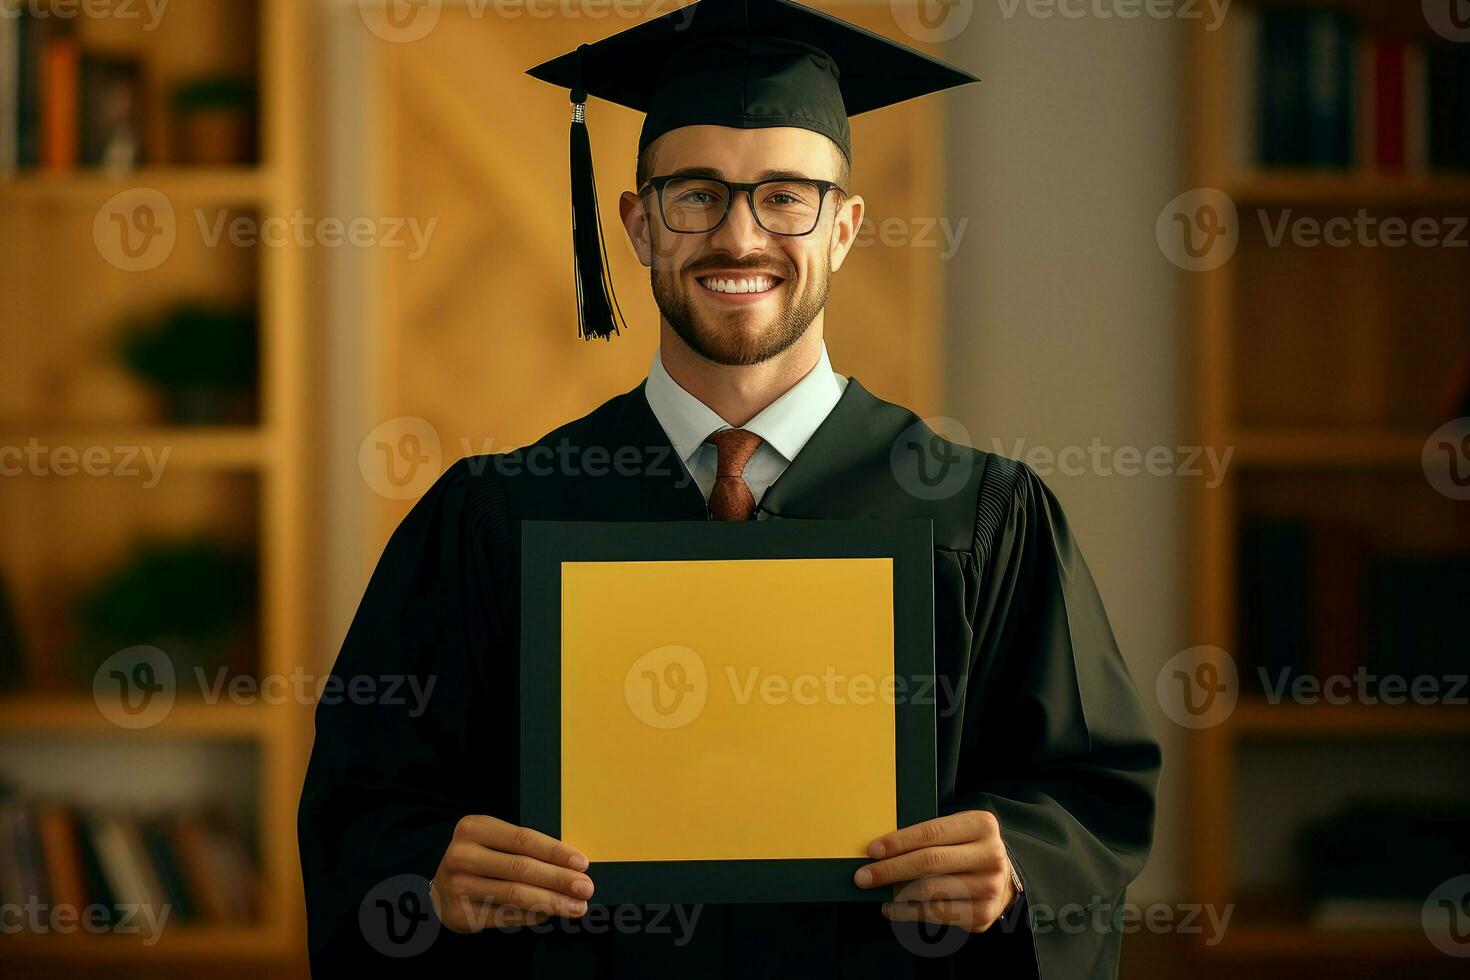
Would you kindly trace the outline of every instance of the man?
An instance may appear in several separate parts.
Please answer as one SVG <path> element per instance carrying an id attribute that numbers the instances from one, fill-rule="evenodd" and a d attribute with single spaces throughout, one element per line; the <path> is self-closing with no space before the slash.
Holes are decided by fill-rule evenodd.
<path id="1" fill-rule="evenodd" d="M 513 976 L 959 976 L 1075 978 L 1115 976 L 1120 937 L 1108 924 L 1149 851 L 1160 757 L 1092 581 L 1054 496 L 1025 465 L 943 440 L 912 414 L 832 371 L 823 341 L 825 299 L 862 222 L 863 199 L 850 191 L 848 115 L 974 79 L 920 54 L 784 0 L 705 1 L 536 68 L 533 74 L 573 90 L 573 197 L 581 331 L 590 338 L 616 333 L 618 314 L 603 262 L 582 104 L 590 93 L 646 112 L 635 187 L 619 203 L 624 230 L 649 272 L 660 315 L 660 346 L 645 382 L 518 452 L 462 460 L 441 477 L 391 537 L 333 669 L 349 690 L 354 675 L 408 675 L 435 688 L 420 717 L 388 704 L 322 704 L 299 817 L 313 968 L 322 975 L 401 955 L 416 974 L 430 963 Z M 518 825 L 517 772 L 520 522 L 527 520 L 651 521 L 916 517 L 933 522 L 940 818 L 878 836 L 855 882 L 889 898 L 880 903 L 730 905 L 701 908 L 685 930 L 588 927 L 597 874 L 576 846 Z M 373 916 L 399 902 L 433 942 L 386 940 Z M 561 467 L 547 461 L 591 458 L 637 464 Z"/>

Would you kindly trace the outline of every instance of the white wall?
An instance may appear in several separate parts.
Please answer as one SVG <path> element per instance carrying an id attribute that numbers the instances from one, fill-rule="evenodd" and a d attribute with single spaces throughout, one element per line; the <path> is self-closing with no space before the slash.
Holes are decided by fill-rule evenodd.
<path id="1" fill-rule="evenodd" d="M 950 268 L 948 408 L 985 450 L 998 438 L 1008 451 L 1021 438 L 1027 447 L 1106 446 L 1178 446 L 1192 439 L 1182 422 L 1184 285 L 1154 243 L 1157 212 L 1183 187 L 1184 33 L 1177 20 L 1028 17 L 1025 3 L 983 0 L 966 29 L 948 45 L 947 57 L 983 80 L 949 95 L 950 219 L 970 218 L 969 231 Z M 1192 644 L 1187 640 L 1187 534 L 1183 507 L 1192 485 L 1179 477 L 1053 474 L 1044 479 L 1059 495 L 1102 592 L 1119 641 L 1165 745 L 1166 766 L 1156 847 L 1149 867 L 1129 898 L 1138 902 L 1173 898 L 1184 888 L 1184 738 L 1155 708 L 1152 681 L 1163 660 Z"/>

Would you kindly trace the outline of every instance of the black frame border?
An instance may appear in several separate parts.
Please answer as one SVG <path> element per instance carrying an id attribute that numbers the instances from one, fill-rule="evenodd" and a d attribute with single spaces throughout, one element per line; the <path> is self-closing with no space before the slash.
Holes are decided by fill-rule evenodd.
<path id="1" fill-rule="evenodd" d="M 932 525 L 930 520 L 780 520 L 745 522 L 522 522 L 519 757 L 520 823 L 560 839 L 561 566 L 563 562 L 843 558 L 887 557 L 893 559 L 895 675 L 911 679 L 935 677 Z M 869 858 L 690 861 L 597 862 L 588 871 L 596 883 L 595 904 L 738 903 L 785 901 L 883 901 L 890 889 L 859 889 L 851 877 Z M 932 696 L 923 704 L 910 697 L 898 698 L 895 707 L 897 826 L 908 826 L 937 816 L 936 707 Z"/>

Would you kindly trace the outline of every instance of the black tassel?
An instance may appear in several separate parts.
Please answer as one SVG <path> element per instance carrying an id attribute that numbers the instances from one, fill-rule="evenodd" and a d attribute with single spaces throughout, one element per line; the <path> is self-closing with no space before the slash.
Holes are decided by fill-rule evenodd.
<path id="1" fill-rule="evenodd" d="M 570 165 L 574 266 L 580 335 L 585 339 L 608 339 L 627 324 L 616 301 L 610 272 L 605 259 L 605 247 L 598 205 L 589 136 L 585 123 L 586 93 L 581 86 L 582 52 L 586 45 L 578 47 L 578 85 L 571 90 L 571 101 L 574 107 L 570 133 Z"/>

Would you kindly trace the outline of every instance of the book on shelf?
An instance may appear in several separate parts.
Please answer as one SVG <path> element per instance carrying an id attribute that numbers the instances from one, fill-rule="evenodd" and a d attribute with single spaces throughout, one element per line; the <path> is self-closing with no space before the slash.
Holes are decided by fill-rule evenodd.
<path id="1" fill-rule="evenodd" d="M 255 920 L 260 912 L 260 874 L 239 824 L 218 811 L 195 811 L 142 815 L 119 810 L 73 807 L 52 801 L 32 801 L 13 795 L 0 804 L 0 903 L 101 910 L 101 917 L 108 922 L 119 921 L 124 906 L 168 908 L 168 921 L 183 923 L 239 924 Z"/>
<path id="2" fill-rule="evenodd" d="M 1327 929 L 1378 929 L 1419 928 L 1425 899 L 1446 879 L 1470 867 L 1470 804 L 1462 800 L 1425 798 L 1390 802 L 1370 799 L 1355 800 L 1301 827 L 1296 837 L 1301 890 L 1308 898 L 1312 925 Z"/>
<path id="3" fill-rule="evenodd" d="M 1470 630 L 1470 554 L 1400 553 L 1372 545 L 1365 530 L 1346 523 L 1275 517 L 1249 519 L 1242 523 L 1239 551 L 1240 635 L 1244 686 L 1258 693 L 1281 690 L 1303 675 L 1322 683 L 1333 677 L 1353 677 L 1363 670 L 1371 679 L 1402 678 L 1410 686 L 1416 678 L 1444 679 L 1464 673 L 1466 640 Z"/>
<path id="4" fill-rule="evenodd" d="M 1348 10 L 1315 6 L 1237 5 L 1225 23 L 1225 65 L 1229 82 L 1227 133 L 1231 161 L 1238 171 L 1272 167 L 1347 168 L 1390 174 L 1470 169 L 1470 53 L 1463 45 L 1369 33 Z"/>
<path id="5" fill-rule="evenodd" d="M 98 166 L 120 172 L 142 163 L 141 145 L 142 77 L 141 62 L 132 57 L 86 51 L 73 22 L 55 17 L 39 17 L 25 5 L 11 5 L 0 19 L 0 176 L 33 169 L 68 171 L 81 166 Z"/>

